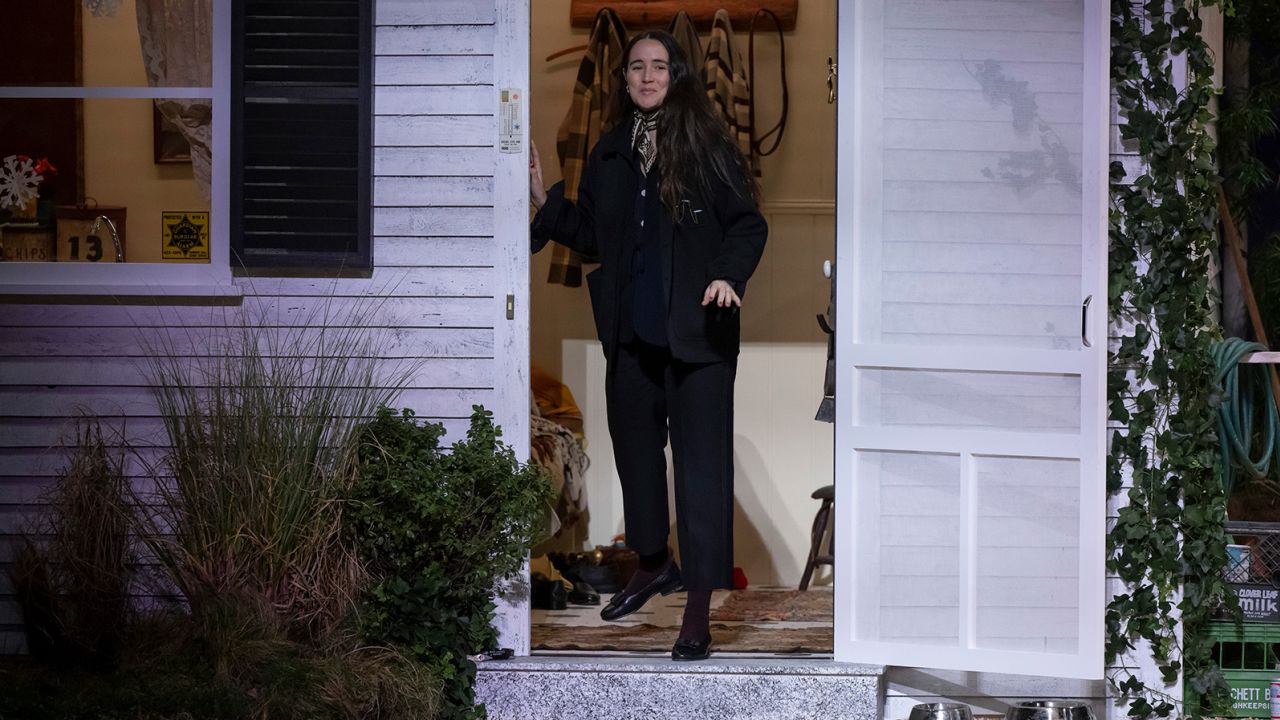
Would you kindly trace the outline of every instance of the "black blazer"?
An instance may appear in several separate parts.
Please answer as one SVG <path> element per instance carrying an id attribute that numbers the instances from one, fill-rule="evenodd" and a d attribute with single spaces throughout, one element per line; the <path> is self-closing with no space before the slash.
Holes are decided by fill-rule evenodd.
<path id="1" fill-rule="evenodd" d="M 761 257 L 767 237 L 767 226 L 743 179 L 736 191 L 719 181 L 710 198 L 698 196 L 682 199 L 682 217 L 677 223 L 668 208 L 664 208 L 659 229 L 668 311 L 668 335 L 673 356 L 687 362 L 713 362 L 737 357 L 740 341 L 740 323 L 738 311 L 700 304 L 708 284 L 717 279 L 729 281 L 741 298 Z M 622 294 L 630 280 L 631 235 L 628 225 L 634 218 L 637 176 L 629 143 L 629 130 L 625 123 L 605 134 L 590 154 L 581 179 L 577 204 L 565 199 L 563 181 L 550 188 L 547 201 L 531 223 L 532 249 L 536 254 L 551 239 L 601 263 L 587 277 L 597 332 L 608 353 L 618 337 Z"/>

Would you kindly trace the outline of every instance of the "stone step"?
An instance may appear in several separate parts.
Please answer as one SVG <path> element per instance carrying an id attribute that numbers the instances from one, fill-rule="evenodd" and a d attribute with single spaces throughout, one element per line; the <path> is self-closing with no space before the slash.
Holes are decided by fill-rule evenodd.
<path id="1" fill-rule="evenodd" d="M 688 663 L 671 661 L 668 657 L 639 655 L 543 655 L 479 663 L 476 690 L 478 700 L 486 705 L 491 720 L 722 720 L 801 720 L 818 719 L 879 720 L 883 703 L 883 667 L 840 663 L 823 658 L 775 656 L 713 656 L 707 661 Z"/>

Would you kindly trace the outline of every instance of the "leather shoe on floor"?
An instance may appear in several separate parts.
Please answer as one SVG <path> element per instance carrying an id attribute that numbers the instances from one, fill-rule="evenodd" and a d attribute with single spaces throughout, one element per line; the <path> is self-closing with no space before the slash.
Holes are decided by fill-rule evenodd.
<path id="1" fill-rule="evenodd" d="M 630 594 L 625 589 L 616 593 L 601 611 L 600 616 L 607 621 L 613 621 L 638 611 L 655 594 L 667 595 L 684 589 L 678 566 L 670 558 L 661 571 L 647 584 Z"/>
<path id="2" fill-rule="evenodd" d="M 531 606 L 536 609 L 553 610 L 562 610 L 567 608 L 567 592 L 561 580 L 551 580 L 541 573 L 534 572 L 531 577 Z"/>
<path id="3" fill-rule="evenodd" d="M 707 659 L 710 654 L 711 637 L 709 633 L 703 641 L 690 643 L 688 642 L 677 640 L 672 649 L 672 659 L 676 661 L 695 661 Z"/>
<path id="4" fill-rule="evenodd" d="M 600 595 L 589 583 L 578 581 L 573 583 L 573 589 L 568 592 L 567 600 L 570 604 L 581 605 L 600 605 Z"/>

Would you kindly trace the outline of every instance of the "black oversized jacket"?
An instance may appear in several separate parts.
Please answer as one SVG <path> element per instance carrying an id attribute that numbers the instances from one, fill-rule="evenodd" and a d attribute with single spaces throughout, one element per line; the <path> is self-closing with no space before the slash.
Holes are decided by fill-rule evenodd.
<path id="1" fill-rule="evenodd" d="M 744 184 L 738 191 L 718 182 L 712 197 L 682 198 L 682 218 L 676 223 L 669 208 L 663 208 L 659 229 L 668 312 L 668 336 L 673 356 L 687 362 L 712 362 L 737 357 L 740 338 L 739 312 L 714 306 L 700 305 L 707 286 L 716 279 L 727 280 L 741 296 L 762 255 L 768 227 Z M 605 134 L 590 154 L 579 188 L 577 204 L 565 200 L 562 182 L 554 185 L 531 227 L 533 252 L 537 252 L 552 239 L 602 263 L 587 276 L 597 331 L 607 350 L 615 344 L 619 331 L 619 306 L 630 277 L 629 264 L 636 239 L 629 225 L 634 219 L 638 175 L 634 168 L 626 123 Z"/>

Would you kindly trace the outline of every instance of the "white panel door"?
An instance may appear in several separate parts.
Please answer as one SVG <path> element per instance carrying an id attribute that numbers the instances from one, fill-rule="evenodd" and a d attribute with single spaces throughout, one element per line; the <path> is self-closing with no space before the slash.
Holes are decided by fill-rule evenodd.
<path id="1" fill-rule="evenodd" d="M 1104 619 L 1104 395 L 1106 347 L 1107 7 L 1099 0 L 842 0 L 839 21 L 838 307 L 836 659 L 894 665 L 1089 678 L 1102 678 Z"/>

